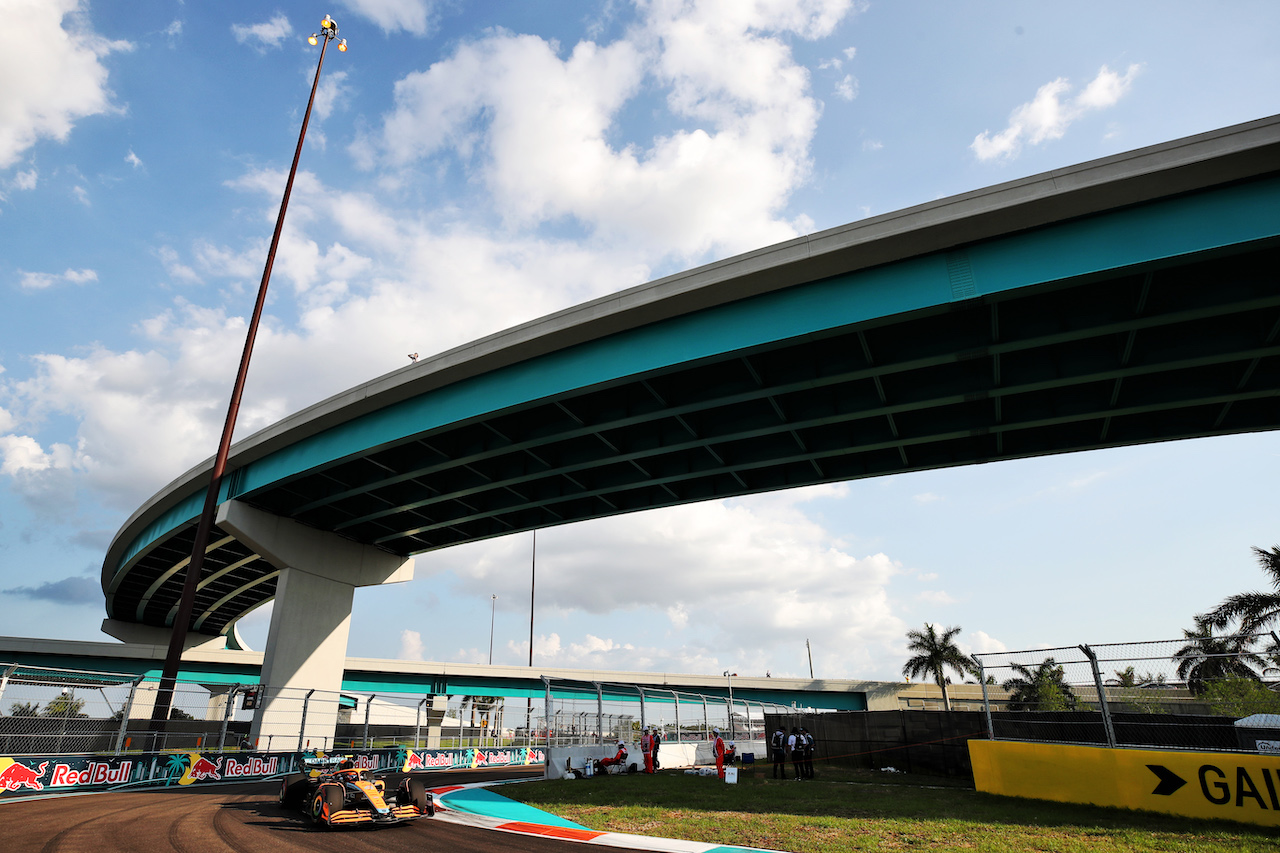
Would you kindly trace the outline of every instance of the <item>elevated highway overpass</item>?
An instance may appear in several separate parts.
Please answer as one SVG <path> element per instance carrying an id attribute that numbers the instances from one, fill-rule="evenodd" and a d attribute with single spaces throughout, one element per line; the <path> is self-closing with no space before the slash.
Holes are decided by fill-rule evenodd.
<path id="1" fill-rule="evenodd" d="M 303 676 L 334 687 L 340 678 L 353 588 L 411 578 L 413 555 L 465 542 L 609 515 L 826 482 L 1132 444 L 1276 429 L 1280 420 L 1280 117 L 1272 117 L 1059 170 L 845 225 L 625 290 L 423 360 L 300 412 L 234 445 L 190 626 L 194 639 L 235 645 L 235 621 L 275 597 L 263 679 L 270 684 L 296 683 Z M 172 625 L 210 469 L 208 461 L 177 478 L 138 509 L 115 536 L 101 570 L 109 634 L 151 643 Z"/>
<path id="2" fill-rule="evenodd" d="M 680 673 L 592 670 L 346 657 L 338 690 L 355 695 L 500 696 L 543 700 L 546 688 L 542 677 L 551 678 L 557 696 L 572 685 L 609 684 L 615 692 L 620 684 L 646 689 L 654 702 L 670 698 L 669 691 L 728 699 L 731 685 L 735 701 L 838 710 L 880 710 L 919 706 L 925 701 L 940 702 L 940 690 L 933 685 L 841 679 L 779 678 L 736 676 L 730 682 L 721 676 Z M 30 670 L 53 669 L 137 676 L 153 684 L 159 681 L 167 646 L 21 638 L 0 636 L 0 672 L 11 663 Z M 264 661 L 264 652 L 196 647 L 183 656 L 183 680 L 214 690 L 233 684 L 250 685 L 259 683 Z M 972 685 L 955 685 L 951 689 L 969 697 L 981 699 L 980 689 Z M 144 718 L 151 708 L 148 704 L 133 718 Z M 636 700 L 635 691 L 627 690 L 630 700 Z"/>

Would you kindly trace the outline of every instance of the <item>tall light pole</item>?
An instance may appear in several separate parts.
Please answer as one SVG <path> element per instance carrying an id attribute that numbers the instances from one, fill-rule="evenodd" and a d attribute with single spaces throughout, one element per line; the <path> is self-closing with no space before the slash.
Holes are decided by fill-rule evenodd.
<path id="1" fill-rule="evenodd" d="M 530 613 L 529 665 L 532 669 L 533 663 L 534 629 L 534 614 L 536 571 L 536 528 L 533 532 L 531 559 L 531 580 Z M 532 693 L 527 699 L 526 734 L 531 733 L 532 701 Z M 544 714 L 550 714 L 550 708 L 544 709 Z"/>
<path id="2" fill-rule="evenodd" d="M 535 589 L 536 579 L 536 528 L 533 532 L 531 562 L 531 587 L 530 610 L 530 630 L 529 653 L 529 666 L 533 667 L 534 623 Z"/>
<path id="3" fill-rule="evenodd" d="M 250 360 L 289 201 L 322 69 L 328 43 L 337 38 L 338 27 L 330 15 L 321 20 L 321 34 L 313 33 L 308 40 L 313 46 L 323 41 L 311 91 L 267 257 L 264 270 L 250 322 L 220 441 L 213 465 L 202 513 L 199 520 L 177 613 L 175 617 L 168 650 L 151 719 L 153 729 L 162 728 L 169 715 L 179 667 L 203 564 L 219 502 L 219 495 Z M 346 39 L 339 39 L 337 46 L 340 53 L 347 50 Z"/>
<path id="4" fill-rule="evenodd" d="M 489 648 L 489 664 L 492 665 L 493 653 L 494 627 L 494 623 L 496 612 L 496 594 L 491 594 L 491 632 Z"/>

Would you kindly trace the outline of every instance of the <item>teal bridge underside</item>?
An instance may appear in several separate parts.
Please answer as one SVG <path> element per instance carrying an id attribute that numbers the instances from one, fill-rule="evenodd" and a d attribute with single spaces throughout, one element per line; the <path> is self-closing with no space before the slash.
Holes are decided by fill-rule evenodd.
<path id="1" fill-rule="evenodd" d="M 814 484 L 1091 449 L 1274 429 L 1280 426 L 1280 138 L 1275 119 L 1260 123 L 1270 142 L 1241 154 L 1225 130 L 1206 154 L 1165 167 L 1143 152 L 1116 159 L 1121 177 L 1094 180 L 1086 193 L 1055 174 L 921 207 L 865 225 L 882 230 L 844 250 L 819 257 L 823 234 L 785 245 L 738 276 L 720 276 L 713 297 L 686 288 L 650 321 L 625 322 L 621 309 L 575 326 L 567 343 L 529 348 L 529 353 L 414 392 L 415 364 L 393 375 L 385 393 L 372 387 L 329 403 L 323 418 L 304 418 L 234 452 L 222 497 L 401 555 L 597 517 Z M 118 534 L 102 570 L 109 617 L 161 627 L 172 623 L 207 479 L 196 471 L 151 500 Z M 214 530 L 190 630 L 215 636 L 274 595 L 278 570 L 230 535 Z M 1055 185 L 1029 202 L 1017 198 L 1024 185 Z"/>

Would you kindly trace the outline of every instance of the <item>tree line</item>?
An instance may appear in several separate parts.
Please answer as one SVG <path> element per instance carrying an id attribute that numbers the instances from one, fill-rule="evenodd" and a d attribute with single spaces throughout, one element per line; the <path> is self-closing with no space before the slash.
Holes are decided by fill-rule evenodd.
<path id="1" fill-rule="evenodd" d="M 1185 644 L 1171 655 L 1179 680 L 1193 695 L 1206 701 L 1216 711 L 1234 716 L 1246 716 L 1253 713 L 1280 713 L 1280 695 L 1267 687 L 1263 677 L 1270 671 L 1280 674 L 1280 639 L 1274 631 L 1280 621 L 1280 545 L 1269 549 L 1252 549 L 1271 589 L 1230 595 L 1215 607 L 1194 617 L 1194 627 L 1183 630 Z M 904 677 L 930 679 L 940 687 L 945 710 L 950 710 L 948 671 L 962 678 L 981 675 L 977 663 L 958 648 L 953 639 L 962 631 L 959 625 L 940 630 L 927 622 L 922 630 L 908 631 L 908 650 L 912 655 L 903 666 Z M 1038 666 L 1010 665 L 1013 675 L 999 684 L 1009 695 L 1004 705 L 1010 710 L 1076 710 L 1080 701 L 1066 680 L 1064 667 L 1052 657 L 1046 657 Z M 1115 672 L 1108 684 L 1121 687 L 1165 686 L 1168 680 L 1163 673 L 1139 673 L 1131 666 Z"/>

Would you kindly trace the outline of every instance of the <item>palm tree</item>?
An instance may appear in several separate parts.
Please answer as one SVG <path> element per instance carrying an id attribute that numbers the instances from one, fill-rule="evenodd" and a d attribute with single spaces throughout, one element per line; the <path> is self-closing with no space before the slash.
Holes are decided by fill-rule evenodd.
<path id="1" fill-rule="evenodd" d="M 1252 548 L 1261 568 L 1272 586 L 1272 591 L 1253 591 L 1230 596 L 1204 617 L 1212 627 L 1222 629 L 1238 620 L 1240 634 L 1255 634 L 1267 629 L 1280 619 L 1280 546 L 1273 546 L 1269 552 L 1257 547 Z"/>
<path id="2" fill-rule="evenodd" d="M 909 678 L 931 676 L 941 689 L 945 710 L 951 710 L 946 684 L 945 669 L 950 668 L 961 676 L 979 673 L 976 664 L 959 650 L 952 640 L 961 630 L 960 626 L 948 627 L 940 635 L 932 624 L 925 623 L 925 631 L 908 631 L 908 651 L 917 653 L 905 663 L 902 673 Z"/>
<path id="3" fill-rule="evenodd" d="M 175 753 L 170 755 L 169 759 L 166 765 L 166 786 L 171 785 L 174 780 L 182 776 L 191 763 L 191 758 L 189 754 L 183 753 Z"/>
<path id="4" fill-rule="evenodd" d="M 1177 673 L 1194 695 L 1201 695 L 1209 683 L 1218 682 L 1230 677 L 1259 680 L 1257 669 L 1264 669 L 1267 663 L 1250 648 L 1253 638 L 1246 633 L 1224 636 L 1213 636 L 1215 624 L 1212 615 L 1196 616 L 1196 628 L 1183 631 L 1187 644 L 1173 654 L 1173 660 L 1178 664 Z"/>
<path id="5" fill-rule="evenodd" d="M 1008 710 L 1059 711 L 1075 710 L 1079 702 L 1073 690 L 1065 681 L 1065 670 L 1052 657 L 1048 657 L 1032 670 L 1020 664 L 1011 664 L 1011 668 L 1018 675 L 1003 682 L 1001 686 L 1010 693 L 1006 706 Z"/>

